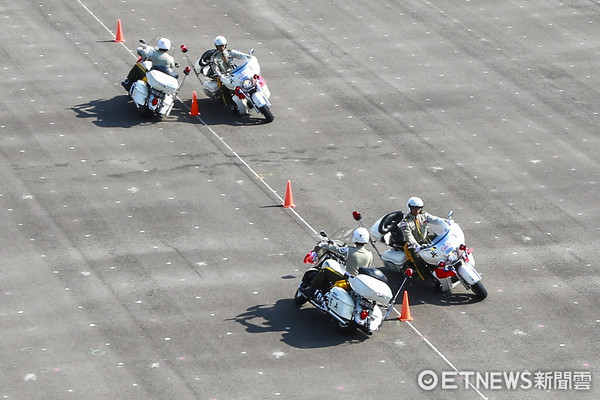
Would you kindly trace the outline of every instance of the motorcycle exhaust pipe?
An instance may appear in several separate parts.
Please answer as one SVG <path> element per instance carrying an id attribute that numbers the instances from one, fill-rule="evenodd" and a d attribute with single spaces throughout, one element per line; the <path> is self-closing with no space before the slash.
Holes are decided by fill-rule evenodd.
<path id="1" fill-rule="evenodd" d="M 335 319 L 342 325 L 345 327 L 349 325 L 348 321 L 340 317 L 328 309 L 328 308 L 317 303 L 313 300 L 309 300 L 310 303 L 317 308 L 322 311 L 326 313 Z"/>

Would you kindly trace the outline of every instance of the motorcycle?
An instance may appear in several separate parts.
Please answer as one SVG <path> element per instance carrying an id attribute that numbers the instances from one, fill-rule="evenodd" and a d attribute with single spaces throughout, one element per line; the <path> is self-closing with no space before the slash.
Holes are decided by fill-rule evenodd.
<path id="1" fill-rule="evenodd" d="M 160 117 L 170 115 L 176 96 L 192 68 L 186 68 L 184 71 L 184 77 L 179 85 L 178 78 L 180 76 L 169 68 L 158 66 L 153 66 L 150 58 L 154 49 L 146 44 L 144 40 L 140 39 L 140 47 L 136 48 L 139 56 L 136 66 L 142 70 L 145 75 L 143 79 L 140 79 L 134 82 L 129 90 L 129 95 L 142 115 L 147 118 L 154 116 Z"/>
<path id="2" fill-rule="evenodd" d="M 240 114 L 247 115 L 252 111 L 263 114 L 265 118 L 266 122 L 272 122 L 274 118 L 271 108 L 271 104 L 269 100 L 271 93 L 264 78 L 261 74 L 260 65 L 257 58 L 253 54 L 255 49 L 251 49 L 247 58 L 239 65 L 234 65 L 232 71 L 228 74 L 221 77 L 221 84 L 225 85 L 232 93 L 232 98 L 236 105 Z M 202 56 L 193 64 L 186 54 L 188 50 L 186 46 L 182 44 L 181 49 L 202 85 L 205 95 L 210 98 L 216 101 L 222 101 L 222 96 L 217 77 L 213 72 L 210 65 L 212 56 L 217 49 L 210 49 L 204 52 Z M 202 80 L 199 75 L 209 79 Z"/>
<path id="3" fill-rule="evenodd" d="M 429 232 L 433 237 L 430 244 L 422 247 L 418 254 L 432 270 L 436 278 L 441 282 L 442 292 L 449 292 L 460 283 L 468 290 L 472 290 L 477 297 L 481 300 L 485 299 L 488 294 L 482 282 L 482 278 L 475 268 L 475 261 L 472 249 L 465 246 L 465 236 L 460 226 L 451 219 L 453 212 L 448 213 L 447 221 L 442 220 L 429 224 Z M 372 237 L 392 247 L 381 254 L 381 259 L 387 267 L 400 271 L 413 264 L 408 259 L 404 250 L 404 240 L 399 225 L 405 215 L 401 210 L 385 215 L 374 223 L 369 230 Z"/>
<path id="4" fill-rule="evenodd" d="M 352 230 L 342 229 L 330 238 L 324 231 L 320 231 L 320 238 L 313 250 L 309 251 L 304 259 L 304 263 L 311 265 L 304 274 L 294 297 L 295 304 L 299 307 L 308 302 L 325 314 L 329 315 L 337 321 L 341 333 L 350 334 L 359 329 L 369 336 L 380 328 L 382 323 L 389 314 L 400 290 L 393 296 L 386 277 L 381 271 L 375 268 L 359 268 L 359 275 L 353 276 L 347 274 L 344 266 L 344 258 L 320 244 L 326 243 L 344 246 L 346 241 L 341 238 L 350 238 Z M 345 278 L 331 284 L 327 290 L 317 290 L 312 298 L 307 298 L 302 290 L 309 287 L 312 280 L 323 267 L 331 268 Z M 382 309 L 387 309 L 385 316 Z"/>

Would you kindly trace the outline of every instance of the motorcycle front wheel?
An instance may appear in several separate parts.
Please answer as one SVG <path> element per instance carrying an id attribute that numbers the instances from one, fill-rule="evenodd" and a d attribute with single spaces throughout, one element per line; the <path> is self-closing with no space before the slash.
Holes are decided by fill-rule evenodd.
<path id="1" fill-rule="evenodd" d="M 260 111 L 264 116 L 266 120 L 266 122 L 270 123 L 271 122 L 274 120 L 274 117 L 268 105 L 266 105 L 260 108 Z"/>
<path id="2" fill-rule="evenodd" d="M 308 299 L 304 295 L 298 288 L 294 297 L 294 301 L 297 307 L 300 307 L 308 301 Z"/>
<path id="3" fill-rule="evenodd" d="M 471 284 L 471 289 L 480 300 L 484 300 L 487 297 L 488 293 L 483 284 L 480 280 L 478 282 L 472 285 Z"/>

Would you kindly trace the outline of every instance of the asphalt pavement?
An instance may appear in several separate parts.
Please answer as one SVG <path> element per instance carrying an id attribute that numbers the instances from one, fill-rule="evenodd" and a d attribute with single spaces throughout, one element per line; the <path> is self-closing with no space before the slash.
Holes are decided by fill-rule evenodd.
<path id="1" fill-rule="evenodd" d="M 600 229 L 599 191 L 600 9 L 597 1 L 348 1 L 264 0 L 234 2 L 44 0 L 1 2 L 0 201 L 2 256 L 0 260 L 0 399 L 346 399 L 598 399 L 600 254 L 596 238 Z M 389 211 L 404 210 L 409 196 L 423 197 L 427 211 L 443 217 L 451 210 L 464 231 L 489 295 L 483 302 L 460 286 L 449 294 L 434 294 L 428 284 L 412 279 L 407 286 L 413 322 L 399 321 L 400 300 L 380 330 L 372 335 L 339 335 L 334 322 L 307 304 L 298 310 L 292 299 L 306 266 L 301 261 L 317 240 L 318 232 L 356 226 L 351 211 L 360 210 L 367 226 Z M 185 44 L 193 61 L 209 48 L 216 35 L 225 35 L 232 49 L 255 51 L 270 91 L 274 121 L 267 124 L 261 115 L 235 116 L 205 96 L 195 75 L 187 76 L 171 115 L 159 120 L 142 119 L 120 84 L 136 60 L 135 51 L 139 37 L 151 44 L 164 35 L 173 41 L 171 53 L 183 68 L 188 63 L 178 46 Z M 295 208 L 282 207 L 289 180 Z M 384 267 L 394 292 L 402 277 Z M 199 116 L 189 115 L 194 90 L 198 97 Z M 120 20 L 125 42 L 114 42 Z"/>

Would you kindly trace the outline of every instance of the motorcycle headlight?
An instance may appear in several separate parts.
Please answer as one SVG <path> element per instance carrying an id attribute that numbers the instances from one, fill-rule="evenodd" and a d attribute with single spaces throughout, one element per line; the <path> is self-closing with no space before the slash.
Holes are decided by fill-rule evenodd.
<path id="1" fill-rule="evenodd" d="M 252 88 L 253 84 L 252 80 L 250 79 L 246 79 L 242 82 L 242 86 L 244 89 L 248 89 Z"/>
<path id="2" fill-rule="evenodd" d="M 456 250 L 452 250 L 447 256 L 447 260 L 450 262 L 454 262 L 458 260 L 459 256 L 457 251 Z"/>

